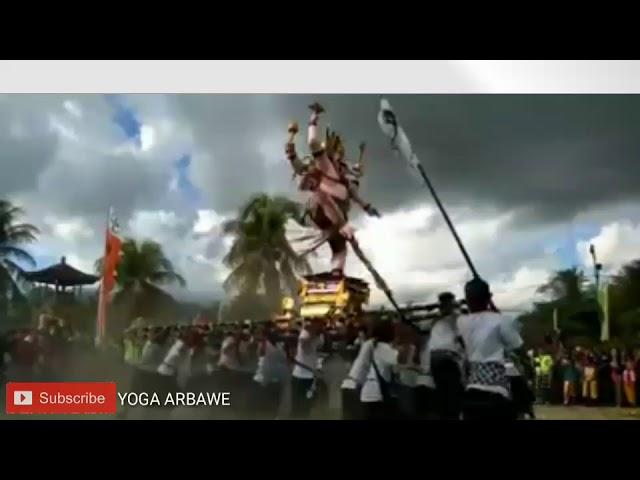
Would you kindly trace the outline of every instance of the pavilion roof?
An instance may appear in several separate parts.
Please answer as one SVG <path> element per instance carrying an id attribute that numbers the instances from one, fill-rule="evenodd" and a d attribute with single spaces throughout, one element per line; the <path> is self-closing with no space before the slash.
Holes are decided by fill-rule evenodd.
<path id="1" fill-rule="evenodd" d="M 99 279 L 99 277 L 91 274 L 85 273 L 74 268 L 66 263 L 66 258 L 62 257 L 60 263 L 51 266 L 44 269 L 25 273 L 26 280 L 33 283 L 40 283 L 52 285 L 58 285 L 64 287 L 86 285 L 90 285 L 96 283 Z"/>

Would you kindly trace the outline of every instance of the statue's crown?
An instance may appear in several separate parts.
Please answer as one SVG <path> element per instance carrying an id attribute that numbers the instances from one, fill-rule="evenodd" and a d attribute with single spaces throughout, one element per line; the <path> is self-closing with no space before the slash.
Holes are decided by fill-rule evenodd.
<path id="1" fill-rule="evenodd" d="M 340 136 L 336 133 L 327 128 L 326 132 L 325 143 L 325 148 L 330 155 L 337 153 L 342 155 L 344 158 L 345 150 L 344 144 Z"/>

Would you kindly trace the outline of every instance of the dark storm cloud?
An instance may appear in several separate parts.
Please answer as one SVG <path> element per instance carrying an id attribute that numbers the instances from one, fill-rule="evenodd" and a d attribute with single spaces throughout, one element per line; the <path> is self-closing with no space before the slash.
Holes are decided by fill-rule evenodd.
<path id="1" fill-rule="evenodd" d="M 27 111 L 17 111 L 12 108 L 6 108 L 4 104 L 0 102 L 0 165 L 2 169 L 0 176 L 0 196 L 6 196 L 31 190 L 36 186 L 39 173 L 46 168 L 52 160 L 57 148 L 57 137 L 49 129 L 47 119 L 34 115 Z"/>
<path id="2" fill-rule="evenodd" d="M 519 223 L 538 223 L 563 221 L 588 208 L 637 199 L 640 193 L 637 183 L 640 177 L 640 95 L 396 95 L 388 97 L 432 180 L 448 205 L 473 205 L 520 210 Z M 216 208 L 235 206 L 253 192 L 264 189 L 266 175 L 282 176 L 281 188 L 287 188 L 289 173 L 286 161 L 268 168 L 258 146 L 267 138 L 285 143 L 287 122 L 297 119 L 302 129 L 299 147 L 302 151 L 309 103 L 317 99 L 327 110 L 323 120 L 344 135 L 353 155 L 359 141 L 366 141 L 369 148 L 369 167 L 363 191 L 365 197 L 384 208 L 393 208 L 429 198 L 428 192 L 408 174 L 405 166 L 392 153 L 377 124 L 379 97 L 374 95 L 233 95 L 191 95 L 175 97 L 181 112 L 191 127 L 197 142 L 213 155 L 211 167 L 202 179 L 210 185 L 208 192 Z"/>
<path id="3" fill-rule="evenodd" d="M 113 110 L 102 95 L 61 96 L 57 95 L 7 95 L 0 99 L 0 197 L 15 198 L 34 216 L 54 215 L 62 218 L 80 216 L 92 222 L 97 218 L 101 226 L 109 206 L 114 206 L 121 222 L 126 222 L 135 209 L 160 209 L 175 201 L 167 196 L 167 189 L 173 172 L 167 166 L 169 159 L 145 156 L 133 148 L 116 153 L 115 146 L 122 146 L 127 139 L 112 120 Z"/>
<path id="4" fill-rule="evenodd" d="M 110 155 L 77 165 L 69 165 L 63 162 L 57 162 L 40 176 L 39 193 L 50 199 L 51 205 L 70 215 L 105 215 L 110 207 L 114 207 L 121 221 L 127 220 L 135 209 L 161 209 L 166 194 L 171 172 L 159 168 L 151 162 L 145 162 L 129 154 Z"/>

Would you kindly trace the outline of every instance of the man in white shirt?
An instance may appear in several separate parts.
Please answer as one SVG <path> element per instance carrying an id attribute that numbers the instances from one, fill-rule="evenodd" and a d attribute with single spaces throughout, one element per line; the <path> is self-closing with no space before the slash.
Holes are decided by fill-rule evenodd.
<path id="1" fill-rule="evenodd" d="M 391 346 L 395 335 L 393 323 L 389 320 L 382 320 L 371 329 L 374 342 L 368 363 L 368 372 L 359 396 L 364 408 L 364 418 L 368 420 L 387 419 L 397 418 L 398 413 L 397 398 L 393 397 L 392 386 L 394 379 L 394 374 L 398 364 L 398 351 Z"/>
<path id="2" fill-rule="evenodd" d="M 366 379 L 373 348 L 374 339 L 363 340 L 357 355 L 350 369 L 347 377 L 343 382 L 341 386 L 342 400 L 342 420 L 354 420 L 361 419 L 362 415 L 360 401 L 360 390 Z"/>
<path id="3" fill-rule="evenodd" d="M 510 405 L 509 382 L 506 374 L 505 353 L 521 348 L 523 342 L 512 321 L 490 308 L 491 296 L 489 285 L 480 278 L 476 278 L 465 284 L 465 294 L 470 313 L 459 317 L 457 323 L 458 331 L 462 339 L 469 364 L 469 374 L 464 409 L 464 418 L 475 420 L 497 419 L 504 420 L 513 418 L 513 410 Z"/>
<path id="4" fill-rule="evenodd" d="M 456 323 L 457 315 L 454 295 L 448 291 L 439 295 L 440 317 L 436 319 L 431 329 L 429 340 L 430 362 L 431 370 L 436 388 L 436 402 L 435 406 L 438 418 L 448 420 L 459 420 L 461 415 L 463 390 L 461 369 L 464 355 L 464 351 L 459 340 Z"/>
<path id="5" fill-rule="evenodd" d="M 435 384 L 431 370 L 431 357 L 429 347 L 429 339 L 432 320 L 423 320 L 415 324 L 420 333 L 419 344 L 419 372 L 416 379 L 415 396 L 415 406 L 416 414 L 419 419 L 432 419 L 434 414 L 435 406 Z"/>
<path id="6" fill-rule="evenodd" d="M 318 351 L 322 346 L 324 342 L 324 338 L 321 332 L 321 326 L 319 321 L 315 322 L 308 322 L 303 328 L 298 338 L 292 378 L 291 388 L 292 414 L 293 418 L 304 419 L 309 417 L 313 403 L 315 375 L 318 363 Z"/>
<path id="7" fill-rule="evenodd" d="M 276 418 L 281 401 L 283 386 L 289 374 L 287 358 L 283 346 L 279 344 L 274 325 L 269 323 L 263 327 L 258 339 L 258 360 L 253 381 L 250 415 L 255 418 L 272 419 Z"/>

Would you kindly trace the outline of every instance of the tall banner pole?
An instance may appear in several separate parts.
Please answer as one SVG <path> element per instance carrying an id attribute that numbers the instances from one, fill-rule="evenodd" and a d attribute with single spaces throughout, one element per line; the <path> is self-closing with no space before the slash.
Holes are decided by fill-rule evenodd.
<path id="1" fill-rule="evenodd" d="M 602 310 L 601 329 L 601 341 L 605 342 L 609 341 L 610 337 L 610 322 L 609 307 L 610 297 L 609 295 L 610 291 L 608 282 L 605 280 L 604 282 L 600 282 L 598 294 L 599 299 L 599 303 Z"/>
<path id="2" fill-rule="evenodd" d="M 470 270 L 474 278 L 480 278 L 480 277 L 457 231 L 426 172 L 416 155 L 406 134 L 403 129 L 399 124 L 396 116 L 388 100 L 381 98 L 380 111 L 378 115 L 378 122 L 383 133 L 389 138 L 392 148 L 396 154 L 403 158 L 407 161 L 411 168 L 418 172 L 431 194 Z M 492 301 L 490 306 L 497 311 Z"/>
<path id="3" fill-rule="evenodd" d="M 110 224 L 113 213 L 113 209 L 111 206 L 108 211 L 105 227 L 105 240 L 104 253 L 102 261 L 102 266 L 98 304 L 98 307 L 96 323 L 96 334 L 95 343 L 96 347 L 100 347 L 104 345 L 104 341 L 106 329 L 106 324 L 108 297 L 108 292 L 105 291 L 106 284 L 105 280 L 108 266 L 107 263 L 107 259 L 109 252 L 109 238 Z"/>

